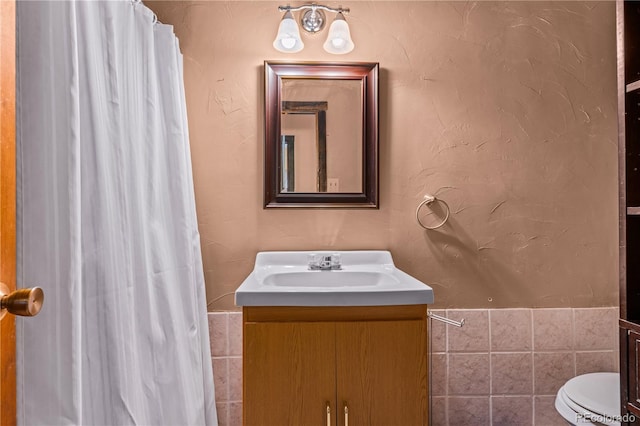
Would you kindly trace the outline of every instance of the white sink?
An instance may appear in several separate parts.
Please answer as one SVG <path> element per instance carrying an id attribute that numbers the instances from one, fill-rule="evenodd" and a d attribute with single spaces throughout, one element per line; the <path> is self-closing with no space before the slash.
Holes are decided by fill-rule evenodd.
<path id="1" fill-rule="evenodd" d="M 312 287 L 323 287 L 336 288 L 366 286 L 371 287 L 386 285 L 396 285 L 399 283 L 397 279 L 388 273 L 383 273 L 372 271 L 358 271 L 338 270 L 327 273 L 322 273 L 322 271 L 286 272 L 273 273 L 266 276 L 263 281 L 264 286 L 299 287 L 305 288 Z"/>
<path id="2" fill-rule="evenodd" d="M 434 300 L 432 288 L 395 267 L 391 255 L 388 251 L 292 251 L 290 252 L 261 252 L 257 255 L 254 269 L 237 290 L 235 294 L 236 305 L 241 306 L 367 306 L 429 304 Z M 310 270 L 308 266 L 308 255 L 311 254 L 326 255 L 340 254 L 341 270 Z"/>

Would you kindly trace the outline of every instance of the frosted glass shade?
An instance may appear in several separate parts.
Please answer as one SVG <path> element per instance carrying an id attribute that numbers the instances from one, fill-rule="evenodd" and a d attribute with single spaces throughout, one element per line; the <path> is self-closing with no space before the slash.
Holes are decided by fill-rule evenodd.
<path id="1" fill-rule="evenodd" d="M 354 44 L 351 38 L 349 27 L 342 13 L 338 13 L 335 19 L 330 26 L 328 36 L 323 46 L 325 51 L 334 54 L 345 54 L 351 52 L 354 48 Z"/>
<path id="2" fill-rule="evenodd" d="M 304 47 L 304 44 L 301 39 L 298 25 L 295 21 L 290 11 L 287 11 L 280 23 L 278 32 L 273 44 L 274 48 L 279 51 L 289 53 L 293 53 L 301 51 Z"/>

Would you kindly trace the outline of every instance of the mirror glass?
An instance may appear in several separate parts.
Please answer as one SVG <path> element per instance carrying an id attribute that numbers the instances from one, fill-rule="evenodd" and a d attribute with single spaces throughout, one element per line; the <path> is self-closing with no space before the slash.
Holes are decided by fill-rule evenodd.
<path id="1" fill-rule="evenodd" d="M 296 185 L 283 186 L 283 191 L 296 192 L 362 192 L 362 174 L 363 168 L 362 149 L 362 126 L 352 124 L 360 122 L 362 115 L 362 105 L 361 100 L 362 82 L 353 80 L 340 80 L 328 81 L 301 79 L 282 79 L 282 98 L 281 137 L 290 141 L 288 148 L 295 159 L 293 165 Z M 288 168 L 282 170 L 283 182 L 288 182 L 286 176 L 293 171 Z M 312 101 L 316 99 L 323 101 Z"/>
<path id="2" fill-rule="evenodd" d="M 265 207 L 377 207 L 378 189 L 378 109 L 377 104 L 378 82 L 378 63 L 313 63 L 293 64 L 265 62 Z"/>

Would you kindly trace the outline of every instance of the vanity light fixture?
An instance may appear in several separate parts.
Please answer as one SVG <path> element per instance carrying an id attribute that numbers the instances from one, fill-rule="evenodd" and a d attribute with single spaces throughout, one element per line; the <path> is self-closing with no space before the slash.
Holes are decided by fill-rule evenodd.
<path id="1" fill-rule="evenodd" d="M 302 11 L 300 18 L 300 22 L 303 29 L 310 33 L 316 33 L 322 30 L 326 23 L 326 16 L 324 11 L 336 13 L 336 16 L 329 29 L 328 37 L 323 46 L 326 51 L 333 54 L 345 54 L 351 52 L 354 48 L 354 44 L 351 38 L 349 28 L 344 16 L 344 13 L 351 11 L 347 8 L 334 8 L 313 3 L 295 7 L 289 6 L 279 6 L 278 10 L 285 13 L 279 27 L 278 33 L 273 43 L 274 48 L 282 52 L 291 53 L 295 53 L 300 51 L 304 48 L 304 44 L 301 39 L 298 25 L 295 21 L 292 12 Z"/>
<path id="2" fill-rule="evenodd" d="M 279 51 L 286 52 L 295 53 L 300 51 L 304 48 L 304 44 L 301 39 L 298 26 L 293 18 L 293 16 L 290 11 L 287 11 L 280 23 L 278 33 L 273 43 L 274 48 Z"/>

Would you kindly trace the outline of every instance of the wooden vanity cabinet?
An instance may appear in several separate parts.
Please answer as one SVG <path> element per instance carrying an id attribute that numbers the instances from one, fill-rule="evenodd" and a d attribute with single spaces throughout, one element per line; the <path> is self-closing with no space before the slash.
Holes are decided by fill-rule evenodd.
<path id="1" fill-rule="evenodd" d="M 244 307 L 243 314 L 243 420 L 245 426 L 328 426 L 409 426 L 428 425 L 427 334 L 427 305 L 408 305 L 404 306 L 359 307 Z"/>

